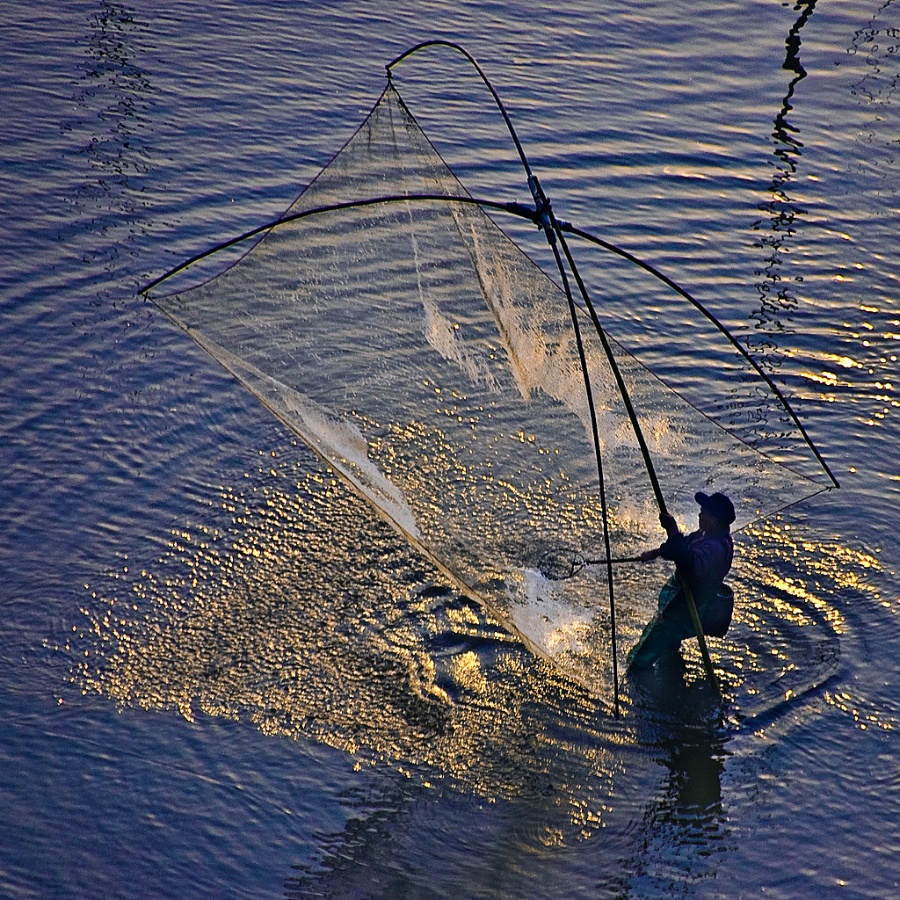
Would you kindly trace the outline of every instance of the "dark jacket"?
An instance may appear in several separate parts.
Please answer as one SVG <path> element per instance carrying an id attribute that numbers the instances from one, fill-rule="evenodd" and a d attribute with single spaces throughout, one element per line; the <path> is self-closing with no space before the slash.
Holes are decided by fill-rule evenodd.
<path id="1" fill-rule="evenodd" d="M 669 538 L 660 548 L 660 555 L 664 558 L 675 562 L 678 573 L 686 580 L 692 591 L 698 606 L 714 598 L 718 592 L 731 567 L 734 553 L 732 537 L 727 530 L 711 532 L 698 530 L 686 536 L 679 534 Z"/>

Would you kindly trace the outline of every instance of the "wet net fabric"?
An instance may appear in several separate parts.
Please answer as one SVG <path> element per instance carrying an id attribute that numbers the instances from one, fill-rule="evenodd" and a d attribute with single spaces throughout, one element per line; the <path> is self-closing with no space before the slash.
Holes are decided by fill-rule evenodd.
<path id="1" fill-rule="evenodd" d="M 543 562 L 565 554 L 603 555 L 603 528 L 587 395 L 566 296 L 477 205 L 409 199 L 315 214 L 275 228 L 226 271 L 202 285 L 154 301 L 457 584 L 531 645 L 593 691 L 609 696 L 610 614 L 604 567 L 588 566 L 570 578 L 554 580 Z M 739 524 L 814 492 L 817 487 L 771 460 L 687 403 L 612 342 L 672 512 L 693 528 L 696 490 L 728 490 L 738 508 Z M 390 86 L 358 132 L 302 195 L 289 213 L 384 195 L 465 193 Z M 661 540 L 656 508 L 636 440 L 604 352 L 586 313 L 578 309 L 600 432 L 613 556 L 629 556 Z M 624 654 L 648 618 L 665 575 L 657 566 L 621 566 L 616 573 L 616 611 L 620 653 Z"/>

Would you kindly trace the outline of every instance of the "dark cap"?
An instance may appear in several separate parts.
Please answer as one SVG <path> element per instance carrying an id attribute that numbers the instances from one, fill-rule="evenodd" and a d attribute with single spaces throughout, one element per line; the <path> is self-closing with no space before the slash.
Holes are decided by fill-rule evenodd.
<path id="1" fill-rule="evenodd" d="M 735 512 L 734 507 L 730 499 L 724 494 L 719 492 L 709 495 L 702 492 L 695 493 L 695 501 L 704 509 L 725 525 L 729 525 L 735 521 Z"/>

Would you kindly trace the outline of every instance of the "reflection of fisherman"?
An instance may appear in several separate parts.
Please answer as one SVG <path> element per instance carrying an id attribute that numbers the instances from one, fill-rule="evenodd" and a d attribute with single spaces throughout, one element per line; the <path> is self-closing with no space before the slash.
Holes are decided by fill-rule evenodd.
<path id="1" fill-rule="evenodd" d="M 723 581 L 731 567 L 733 556 L 733 543 L 729 528 L 735 519 L 734 505 L 723 493 L 706 494 L 699 491 L 694 497 L 700 506 L 699 529 L 687 536 L 681 535 L 673 517 L 666 513 L 660 514 L 660 523 L 669 537 L 661 547 L 641 554 L 640 559 L 645 562 L 661 557 L 675 562 L 676 570 L 660 591 L 658 611 L 645 628 L 638 642 L 628 655 L 629 665 L 635 668 L 648 668 L 658 660 L 676 657 L 682 640 L 697 634 L 680 579 L 684 580 L 691 590 L 705 635 L 724 636 L 730 624 L 733 607 L 733 592 Z"/>

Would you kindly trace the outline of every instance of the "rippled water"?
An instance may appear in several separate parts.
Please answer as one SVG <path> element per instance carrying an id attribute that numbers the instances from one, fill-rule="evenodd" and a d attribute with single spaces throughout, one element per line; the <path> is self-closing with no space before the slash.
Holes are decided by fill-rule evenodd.
<path id="1" fill-rule="evenodd" d="M 3 579 L 0 893 L 11 896 L 757 896 L 892 896 L 898 889 L 897 649 L 897 353 L 900 324 L 896 262 L 900 7 L 890 2 L 604 5 L 333 4 L 66 4 L 64 12 L 3 2 L 0 286 Z M 560 217 L 599 231 L 687 285 L 775 371 L 844 486 L 740 537 L 736 626 L 716 652 L 732 707 L 719 722 L 693 656 L 683 681 L 627 689 L 622 719 L 539 660 L 417 557 L 253 400 L 135 292 L 140 285 L 195 252 L 279 214 L 350 136 L 383 88 L 385 63 L 417 41 L 438 35 L 460 41 L 481 61 L 508 106 L 531 159 Z M 475 195 L 528 199 L 503 125 L 462 65 L 438 53 L 403 64 L 396 81 L 449 163 Z M 617 335 L 676 376 L 692 374 L 690 357 L 654 350 L 682 311 L 633 272 L 593 256 L 580 261 L 590 280 L 627 305 L 640 302 L 639 327 L 621 313 Z M 527 228 L 514 235 L 544 265 L 546 253 Z"/>

